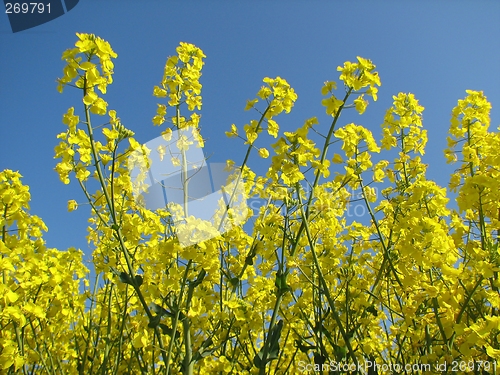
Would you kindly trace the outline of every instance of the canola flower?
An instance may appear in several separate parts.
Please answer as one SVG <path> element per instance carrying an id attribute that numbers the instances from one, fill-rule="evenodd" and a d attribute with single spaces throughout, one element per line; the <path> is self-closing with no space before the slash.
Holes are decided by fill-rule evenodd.
<path id="1" fill-rule="evenodd" d="M 299 96 L 283 77 L 265 78 L 254 99 L 248 100 L 244 109 L 258 115 L 243 126 L 231 125 L 227 137 L 240 139 L 247 151 L 239 167 L 247 196 L 263 199 L 248 234 L 240 225 L 207 238 L 199 234 L 213 230 L 188 212 L 189 186 L 187 151 L 192 147 L 204 147 L 200 126 L 202 100 L 200 79 L 205 56 L 200 48 L 184 42 L 167 61 L 160 84 L 152 90 L 159 102 L 152 124 L 166 127 L 160 134 L 170 140 L 174 129 L 180 133 L 174 162 L 182 168 L 184 202 L 174 210 L 149 210 L 136 198 L 128 164 L 133 154 L 145 156 L 144 179 L 152 153 L 172 157 L 166 148 L 151 150 L 138 142 L 103 97 L 112 81 L 115 53 L 109 43 L 92 34 L 79 34 L 75 47 L 64 52 L 63 77 L 58 80 L 58 91 L 73 87 L 82 91 L 82 102 L 62 115 L 66 130 L 57 135 L 56 170 L 63 183 L 77 182 L 83 193 L 68 202 L 69 212 L 86 203 L 92 208 L 87 237 L 98 277 L 91 288 L 79 249 L 46 249 L 42 233 L 48 229 L 41 219 L 29 213 L 30 195 L 18 172 L 7 170 L 0 173 L 1 242 L 0 373 L 12 374 L 294 374 L 304 370 L 328 372 L 332 363 L 349 363 L 356 373 L 363 373 L 363 363 L 378 364 L 381 374 L 398 365 L 431 364 L 415 371 L 430 374 L 443 362 L 473 364 L 460 372 L 495 373 L 494 362 L 500 358 L 499 321 L 500 134 L 489 130 L 491 105 L 482 92 L 468 90 L 453 110 L 445 158 L 456 167 L 447 189 L 428 179 L 422 158 L 428 140 L 421 116 L 424 110 L 413 94 L 399 93 L 384 117 L 380 139 L 361 124 L 339 122 L 344 111 L 366 112 L 370 97 L 376 102 L 380 78 L 372 61 L 359 57 L 338 67 L 341 89 L 335 81 L 326 81 L 321 91 L 329 124 L 320 124 L 315 116 L 294 131 L 281 132 L 277 116 L 290 113 Z M 358 191 L 371 221 L 366 225 L 345 218 L 354 190 Z M 182 247 L 177 239 L 181 227 L 173 219 L 179 215 L 185 218 L 185 229 L 197 236 L 194 245 Z M 247 166 L 252 154 L 270 162 L 267 173 L 260 177 Z M 456 193 L 458 210 L 448 209 L 451 193 Z M 322 143 L 316 144 L 309 131 L 322 133 Z M 262 147 L 263 138 L 272 139 L 272 146 Z M 239 213 L 229 210 L 231 219 Z"/>

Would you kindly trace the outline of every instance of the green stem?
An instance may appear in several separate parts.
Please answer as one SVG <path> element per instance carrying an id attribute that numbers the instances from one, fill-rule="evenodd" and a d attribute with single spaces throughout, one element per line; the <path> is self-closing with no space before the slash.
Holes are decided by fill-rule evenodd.
<path id="1" fill-rule="evenodd" d="M 180 318 L 181 311 L 180 306 L 183 298 L 184 290 L 186 285 L 192 262 L 192 260 L 189 260 L 185 270 L 184 276 L 182 281 L 176 310 L 172 327 L 172 333 L 170 343 L 167 352 L 167 356 L 165 361 L 166 369 L 166 373 L 170 375 L 170 363 L 172 356 L 173 348 L 178 325 Z"/>
<path id="2" fill-rule="evenodd" d="M 442 337 L 443 337 L 444 342 L 447 342 L 448 340 L 442 324 L 441 319 L 439 315 L 439 305 L 436 297 L 432 297 L 432 306 L 434 314 L 435 315 L 437 324 Z M 431 286 L 433 286 L 434 282 L 432 274 L 432 270 L 433 269 L 429 270 L 429 277 Z"/>
<path id="3" fill-rule="evenodd" d="M 273 338 L 271 334 L 274 330 L 275 325 L 280 306 L 283 298 L 287 291 L 287 286 L 282 284 L 286 275 L 288 271 L 285 266 L 285 253 L 284 249 L 286 248 L 286 232 L 288 224 L 288 215 L 285 215 L 285 221 L 283 229 L 283 239 L 281 247 L 281 262 L 277 254 L 278 268 L 278 276 L 283 278 L 278 285 L 277 296 L 273 310 L 271 320 L 269 324 L 267 337 L 265 338 L 261 360 L 262 364 L 259 371 L 259 375 L 265 375 L 265 371 L 267 362 L 267 357 L 272 344 L 270 339 Z"/>
<path id="4" fill-rule="evenodd" d="M 384 253 L 384 260 L 387 260 L 390 268 L 395 278 L 400 287 L 403 288 L 403 285 L 390 258 L 389 250 L 384 240 L 384 237 L 381 232 L 379 224 L 376 218 L 369 202 L 364 191 L 365 186 L 360 175 L 359 179 L 360 187 L 363 193 L 363 199 L 368 210 L 372 222 L 376 228 Z M 382 266 L 381 269 L 382 271 Z"/>
<path id="5" fill-rule="evenodd" d="M 113 224 L 118 229 L 114 229 L 114 236 L 119 241 L 121 249 L 126 261 L 128 272 L 130 276 L 132 285 L 149 319 L 152 320 L 153 316 L 137 283 L 135 277 L 135 272 L 127 249 L 123 240 L 123 236 L 117 221 L 116 213 L 113 209 L 114 206 L 111 201 L 103 175 L 95 145 L 90 117 L 90 106 L 85 105 L 85 112 L 86 122 L 93 158 L 95 162 L 95 166 L 99 181 L 103 190 L 103 191 Z M 159 346 L 164 360 L 166 360 L 166 355 L 161 336 L 161 332 L 159 328 L 155 326 L 155 334 L 157 337 Z M 83 90 L 84 98 L 87 94 L 88 88 L 86 79 L 84 76 L 84 86 Z M 115 187 L 110 186 L 110 190 Z"/>
<path id="6" fill-rule="evenodd" d="M 339 108 L 336 114 L 330 127 L 324 143 L 320 159 L 321 166 L 326 158 L 331 139 L 334 133 L 336 125 L 343 109 L 344 109 L 345 104 L 353 90 L 351 87 L 346 93 L 343 100 L 343 104 Z M 316 172 L 314 181 L 310 191 L 309 197 L 307 201 L 306 206 L 305 218 L 308 220 L 309 218 L 309 208 L 311 203 L 314 196 L 314 189 L 317 185 L 321 174 L 319 168 Z M 305 223 L 303 220 L 297 233 L 296 240 L 292 248 L 290 255 L 294 256 L 298 246 L 299 240 L 302 234 L 305 229 Z M 300 195 L 300 191 L 297 191 L 297 194 Z"/>
<path id="7" fill-rule="evenodd" d="M 249 144 L 242 164 L 240 168 L 240 172 L 236 180 L 235 186 L 232 192 L 223 215 L 222 216 L 218 229 L 219 233 L 221 229 L 227 215 L 228 211 L 231 206 L 235 196 L 237 188 L 239 185 L 242 178 L 243 172 L 246 165 L 252 149 L 254 144 Z M 270 108 L 269 104 L 264 112 L 263 112 L 255 130 L 257 134 L 265 117 Z"/>
<path id="8" fill-rule="evenodd" d="M 111 344 L 111 330 L 112 314 L 111 301 L 112 297 L 113 285 L 110 285 L 110 286 L 108 294 L 108 304 L 107 308 L 108 308 L 107 314 L 108 312 L 107 321 L 107 331 L 105 343 L 104 357 L 103 360 L 101 370 L 102 375 L 105 375 L 108 371 L 107 367 L 107 363 L 109 358 L 109 354 L 111 350 L 112 345 Z"/>
<path id="9" fill-rule="evenodd" d="M 308 220 L 304 211 L 300 195 L 300 184 L 296 182 L 296 189 L 299 201 L 299 205 L 303 224 L 309 244 L 311 253 L 313 257 L 315 267 L 318 273 L 320 284 L 326 297 L 335 321 L 336 322 L 342 337 L 348 350 L 348 353 L 355 365 L 357 370 L 359 367 L 358 362 L 348 336 L 343 326 L 343 324 L 337 311 L 327 283 L 322 272 L 316 252 L 314 243 L 309 229 Z"/>

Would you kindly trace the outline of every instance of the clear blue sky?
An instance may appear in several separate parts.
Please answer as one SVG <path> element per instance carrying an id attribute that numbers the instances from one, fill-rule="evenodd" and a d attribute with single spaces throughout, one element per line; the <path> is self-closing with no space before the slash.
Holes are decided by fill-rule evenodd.
<path id="1" fill-rule="evenodd" d="M 325 129 L 330 122 L 322 107 L 320 90 L 324 81 L 338 79 L 336 67 L 358 55 L 373 60 L 382 80 L 378 102 L 371 103 L 363 117 L 351 112 L 342 123 L 353 122 L 367 126 L 378 139 L 385 110 L 392 104 L 392 96 L 400 92 L 413 92 L 425 108 L 424 124 L 430 135 L 424 162 L 430 164 L 428 176 L 446 187 L 450 170 L 443 155 L 451 110 L 468 89 L 483 90 L 492 104 L 492 130 L 500 125 L 500 1 L 176 1 L 136 1 L 82 0 L 74 9 L 55 20 L 32 29 L 13 34 L 4 13 L 0 19 L 0 170 L 7 168 L 20 171 L 32 194 L 31 212 L 43 218 L 50 230 L 45 236 L 48 246 L 63 249 L 73 246 L 89 252 L 85 238 L 89 208 L 83 207 L 72 213 L 67 212 L 67 200 L 85 201 L 76 181 L 64 186 L 55 171 L 54 148 L 58 142 L 55 135 L 67 129 L 61 121 L 63 113 L 72 105 L 81 110 L 80 91 L 68 89 L 61 95 L 56 90 L 56 78 L 62 76 L 61 52 L 75 44 L 77 32 L 93 33 L 109 41 L 118 55 L 115 65 L 114 84 L 109 87 L 106 97 L 110 109 L 116 109 L 124 124 L 135 132 L 137 141 L 144 143 L 158 136 L 160 129 L 151 125 L 157 101 L 152 95 L 153 86 L 160 82 L 167 56 L 172 55 L 180 41 L 196 44 L 207 56 L 202 78 L 203 90 L 202 135 L 208 139 L 205 151 L 217 163 L 230 158 L 240 163 L 244 154 L 243 141 L 225 138 L 224 132 L 234 123 L 241 127 L 256 115 L 243 111 L 246 100 L 253 98 L 265 76 L 286 78 L 299 95 L 292 114 L 276 119 L 286 131 L 301 126 L 306 118 L 317 116 L 320 122 L 318 129 Z M 267 162 L 255 160 L 249 165 L 262 172 Z"/>

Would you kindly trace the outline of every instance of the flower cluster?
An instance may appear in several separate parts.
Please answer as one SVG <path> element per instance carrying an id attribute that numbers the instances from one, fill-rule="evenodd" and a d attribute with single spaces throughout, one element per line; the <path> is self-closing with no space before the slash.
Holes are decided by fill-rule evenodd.
<path id="1" fill-rule="evenodd" d="M 55 169 L 64 183 L 69 183 L 72 172 L 83 189 L 84 201 L 92 207 L 88 238 L 98 279 L 91 289 L 78 251 L 46 249 L 41 232 L 48 230 L 41 219 L 28 213 L 30 195 L 18 172 L 7 170 L 0 173 L 0 273 L 0 372 L 5 373 L 81 373 L 236 374 L 298 373 L 308 369 L 333 371 L 331 363 L 349 363 L 355 366 L 423 363 L 435 369 L 438 364 L 455 362 L 474 363 L 478 373 L 489 373 L 493 362 L 500 359 L 499 326 L 500 134 L 489 130 L 491 105 L 482 92 L 472 91 L 453 109 L 446 158 L 457 165 L 447 190 L 428 178 L 423 160 L 427 138 L 422 119 L 423 108 L 413 94 L 398 93 L 384 118 L 380 139 L 360 124 L 337 125 L 345 109 L 353 108 L 361 115 L 366 109 L 365 95 L 376 99 L 380 80 L 372 62 L 361 57 L 338 68 L 347 93 L 341 101 L 335 95 L 336 83 L 328 80 L 322 89 L 327 114 L 334 118 L 327 128 L 313 116 L 294 131 L 281 132 L 275 116 L 290 112 L 298 96 L 283 78 L 266 79 L 256 98 L 247 102 L 246 109 L 255 108 L 260 115 L 245 125 L 241 137 L 234 123 L 226 135 L 240 138 L 246 145 L 246 155 L 224 196 L 258 197 L 262 203 L 251 218 L 243 201 L 231 206 L 222 199 L 214 219 L 231 224 L 219 231 L 188 212 L 189 182 L 187 151 L 196 142 L 203 147 L 198 125 L 201 103 L 200 78 L 204 55 L 199 48 L 183 42 L 166 64 L 163 82 L 153 90 L 156 97 L 168 97 L 168 103 L 159 105 L 153 124 L 163 124 L 168 109 L 174 111 L 171 121 L 178 135 L 173 163 L 181 169 L 181 204 L 149 211 L 134 194 L 129 163 L 142 163 L 139 179 L 146 190 L 150 163 L 173 154 L 162 145 L 153 151 L 135 141 L 114 110 L 107 110 L 95 93 L 94 86 L 103 93 L 111 80 L 113 51 L 108 43 L 90 34 L 78 34 L 77 47 L 62 55 L 67 63 L 59 89 L 77 79 L 74 85 L 84 91 L 83 115 L 70 108 L 62 118 L 66 128 L 55 151 L 60 161 Z M 253 150 L 262 158 L 271 158 L 266 176 L 259 176 L 247 166 Z M 271 149 L 256 146 L 263 129 L 275 139 Z M 98 133 L 92 125 L 92 115 L 108 114 L 109 120 Z M 92 193 L 85 182 L 92 175 L 99 187 Z M 450 192 L 456 192 L 457 210 L 449 208 Z M 349 209 L 354 205 L 364 211 L 353 220 Z M 322 144 L 312 141 L 311 128 L 322 136 Z M 172 140 L 173 129 L 162 131 L 163 140 Z M 70 200 L 68 210 L 76 210 L 81 203 Z M 119 144 L 127 139 L 129 146 L 122 152 Z M 191 116 L 181 116 L 186 107 Z M 179 238 L 188 237 L 188 246 Z"/>
<path id="2" fill-rule="evenodd" d="M 107 103 L 101 98 L 97 94 L 94 89 L 96 87 L 102 94 L 106 94 L 107 86 L 113 82 L 112 78 L 114 65 L 112 59 L 118 56 L 112 49 L 108 42 L 92 34 L 77 34 L 79 41 L 75 43 L 75 48 L 69 49 L 63 53 L 62 58 L 67 64 L 63 69 L 64 73 L 63 78 L 58 79 L 58 91 L 62 92 L 64 87 L 72 82 L 76 79 L 75 86 L 82 89 L 85 87 L 83 102 L 88 106 L 93 113 L 103 115 L 106 113 Z M 98 68 L 99 63 L 100 71 Z"/>
<path id="3" fill-rule="evenodd" d="M 340 66 L 336 69 L 341 72 L 339 79 L 344 82 L 344 85 L 347 91 L 346 97 L 342 100 L 337 98 L 333 93 L 337 86 L 335 81 L 326 81 L 321 90 L 323 96 L 330 94 L 330 96 L 322 100 L 322 104 L 326 107 L 326 113 L 335 117 L 341 108 L 345 106 L 347 97 L 353 92 L 358 92 L 358 96 L 354 101 L 354 105 L 359 114 L 363 114 L 367 107 L 368 103 L 364 98 L 365 94 L 372 97 L 375 102 L 377 99 L 378 88 L 376 87 L 381 85 L 380 79 L 377 72 L 374 71 L 375 66 L 370 60 L 357 56 L 358 63 L 345 62 L 343 67 Z M 365 92 L 358 91 L 368 86 Z"/>
<path id="4" fill-rule="evenodd" d="M 204 64 L 203 59 L 206 57 L 200 49 L 193 45 L 188 43 L 181 43 L 177 48 L 178 55 L 169 57 L 166 63 L 164 70 L 163 78 L 160 86 L 154 86 L 153 95 L 158 98 L 169 97 L 168 105 L 175 108 L 184 103 L 187 105 L 189 111 L 200 110 L 202 105 L 202 101 L 201 92 L 202 86 L 199 80 L 201 76 L 201 71 Z M 181 129 L 189 126 L 197 128 L 199 121 L 199 115 L 194 112 L 189 120 L 177 115 L 172 118 L 173 124 Z M 163 104 L 158 104 L 157 113 L 153 120 L 153 125 L 161 125 L 165 120 L 167 106 Z"/>
<path id="5" fill-rule="evenodd" d="M 42 363 L 51 358 L 62 359 L 53 364 L 54 371 L 62 372 L 71 371 L 72 364 L 61 361 L 74 355 L 75 351 L 68 345 L 73 334 L 71 325 L 78 317 L 84 307 L 85 295 L 80 294 L 81 283 L 88 272 L 82 263 L 82 252 L 72 249 L 61 251 L 46 248 L 41 234 L 49 229 L 39 217 L 29 214 L 30 193 L 28 187 L 22 184 L 20 174 L 9 170 L 0 171 L 0 204 L 2 235 L 0 243 L 0 259 L 2 278 L 0 284 L 1 295 L 0 304 L 0 367 L 2 374 L 14 369 L 25 371 L 36 363 Z"/>

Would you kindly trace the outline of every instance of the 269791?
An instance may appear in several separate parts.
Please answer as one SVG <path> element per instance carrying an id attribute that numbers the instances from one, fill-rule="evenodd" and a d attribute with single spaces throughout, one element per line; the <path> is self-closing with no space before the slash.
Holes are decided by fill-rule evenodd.
<path id="1" fill-rule="evenodd" d="M 24 13 L 22 14 L 31 13 L 50 13 L 51 9 L 51 5 L 50 2 L 45 4 L 40 2 L 32 2 L 28 3 L 24 2 L 22 3 L 5 3 L 6 10 L 5 13 L 10 14 L 14 13 L 15 14 Z"/>

